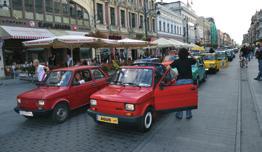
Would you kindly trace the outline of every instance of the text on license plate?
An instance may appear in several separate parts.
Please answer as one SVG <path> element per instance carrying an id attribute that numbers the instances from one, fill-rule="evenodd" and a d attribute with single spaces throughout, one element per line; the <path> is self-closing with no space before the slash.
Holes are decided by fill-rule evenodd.
<path id="1" fill-rule="evenodd" d="M 19 111 L 20 116 L 21 115 L 28 116 L 33 116 L 33 113 L 31 112 L 23 111 Z"/>
<path id="2" fill-rule="evenodd" d="M 107 123 L 118 124 L 118 118 L 105 116 L 97 115 L 97 121 L 103 122 Z"/>

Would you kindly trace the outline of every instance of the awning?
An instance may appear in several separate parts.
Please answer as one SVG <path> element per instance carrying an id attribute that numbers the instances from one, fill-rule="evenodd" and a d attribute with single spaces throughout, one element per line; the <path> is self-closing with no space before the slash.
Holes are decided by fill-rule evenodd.
<path id="1" fill-rule="evenodd" d="M 0 36 L 4 39 L 38 39 L 51 37 L 56 36 L 50 32 L 46 29 L 29 28 L 21 27 L 4 26 L 0 26 L 1 30 L 1 34 Z"/>
<path id="2" fill-rule="evenodd" d="M 89 34 L 89 32 L 84 32 L 76 31 L 72 31 L 58 30 L 50 29 L 49 31 L 56 36 L 72 35 L 84 36 Z"/>

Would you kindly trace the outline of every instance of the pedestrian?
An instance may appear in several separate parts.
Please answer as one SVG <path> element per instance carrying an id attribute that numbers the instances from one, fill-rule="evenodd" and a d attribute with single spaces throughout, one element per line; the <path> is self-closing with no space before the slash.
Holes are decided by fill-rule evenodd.
<path id="1" fill-rule="evenodd" d="M 258 66 L 259 64 L 258 69 L 259 67 L 259 72 L 256 78 L 253 78 L 258 81 L 262 81 L 262 44 L 260 44 L 260 45 L 257 49 L 255 53 L 255 55 L 258 60 Z"/>
<path id="2" fill-rule="evenodd" d="M 56 65 L 56 55 L 55 54 L 51 54 L 51 55 L 48 60 L 48 66 L 50 67 L 51 66 L 52 67 Z"/>
<path id="3" fill-rule="evenodd" d="M 177 78 L 176 85 L 182 85 L 189 84 L 193 84 L 192 67 L 192 65 L 196 64 L 196 60 L 192 55 L 189 59 L 189 55 L 190 55 L 187 49 L 185 48 L 181 48 L 178 53 L 179 59 L 175 60 L 170 66 L 173 68 L 176 68 L 178 72 L 178 76 Z M 191 110 L 186 110 L 186 119 L 190 119 L 192 118 L 192 114 Z M 176 118 L 178 119 L 182 119 L 183 117 L 183 111 L 176 113 Z M 169 66 L 168 68 L 170 68 Z"/>
<path id="4" fill-rule="evenodd" d="M 70 54 L 67 54 L 67 67 L 73 66 L 73 60 Z"/>
<path id="5" fill-rule="evenodd" d="M 38 59 L 36 59 L 33 61 L 33 65 L 35 68 L 35 74 L 36 76 L 38 81 L 40 82 L 44 80 L 46 76 L 46 72 L 50 71 L 48 70 L 50 69 L 46 66 L 40 64 Z"/>
<path id="6" fill-rule="evenodd" d="M 246 68 L 248 67 L 248 61 L 247 63 L 248 59 L 249 53 L 248 49 L 246 45 L 244 45 L 240 50 L 240 57 L 242 58 L 241 61 L 243 58 Z"/>

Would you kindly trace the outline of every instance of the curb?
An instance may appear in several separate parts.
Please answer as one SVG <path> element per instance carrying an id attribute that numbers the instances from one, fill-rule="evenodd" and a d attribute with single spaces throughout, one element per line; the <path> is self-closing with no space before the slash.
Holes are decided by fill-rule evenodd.
<path id="1" fill-rule="evenodd" d="M 259 127 L 260 132 L 260 136 L 262 136 L 262 116 L 258 105 L 258 101 L 255 94 L 254 88 L 251 84 L 251 81 L 249 75 L 249 71 L 248 73 L 248 83 L 250 90 L 251 96 L 253 100 L 256 114 L 257 119 Z"/>
<path id="2" fill-rule="evenodd" d="M 242 90 L 242 81 L 241 83 L 242 76 L 242 72 L 240 71 L 239 70 L 240 74 L 238 84 L 238 96 L 237 111 L 236 129 L 235 144 L 235 152 L 241 152 L 241 122 L 242 124 L 241 119 L 242 119 L 241 115 L 242 109 L 241 110 L 242 105 L 241 107 L 242 98 L 241 96 L 242 92 L 241 94 Z"/>

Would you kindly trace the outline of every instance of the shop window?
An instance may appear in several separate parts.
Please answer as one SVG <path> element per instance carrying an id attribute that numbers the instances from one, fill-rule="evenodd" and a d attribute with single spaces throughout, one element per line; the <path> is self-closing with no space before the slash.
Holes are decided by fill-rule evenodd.
<path id="1" fill-rule="evenodd" d="M 25 5 L 25 8 L 27 12 L 33 12 L 33 8 L 34 8 L 33 4 L 33 0 L 26 0 L 24 1 Z"/>
<path id="2" fill-rule="evenodd" d="M 53 12 L 53 1 L 51 0 L 45 0 L 45 8 L 46 12 L 51 13 Z"/>
<path id="3" fill-rule="evenodd" d="M 111 7 L 110 8 L 110 17 L 111 25 L 115 26 L 115 8 Z"/>
<path id="4" fill-rule="evenodd" d="M 103 15 L 103 5 L 98 3 L 97 4 L 97 19 L 101 25 L 102 23 L 103 25 L 103 18 L 104 20 Z"/>
<path id="5" fill-rule="evenodd" d="M 125 17 L 126 15 L 125 16 L 125 11 L 123 10 L 121 10 L 121 27 L 126 27 Z"/>
<path id="6" fill-rule="evenodd" d="M 60 14 L 61 12 L 61 1 L 59 0 L 54 0 L 54 8 L 55 14 Z"/>
<path id="7" fill-rule="evenodd" d="M 63 16 L 68 16 L 70 15 L 69 11 L 70 13 L 69 9 L 69 5 L 67 1 L 68 0 L 62 0 Z"/>
<path id="8" fill-rule="evenodd" d="M 2 0 L 4 1 L 0 1 L 0 16 L 5 16 L 9 17 L 10 15 L 10 7 L 9 3 L 10 5 L 9 0 Z"/>
<path id="9" fill-rule="evenodd" d="M 76 6 L 77 14 L 77 18 L 79 19 L 83 19 L 83 11 L 81 7 L 80 6 Z"/>
<path id="10" fill-rule="evenodd" d="M 22 10 L 22 0 L 12 0 L 13 9 L 16 10 Z"/>
<path id="11" fill-rule="evenodd" d="M 76 18 L 76 9 L 74 4 L 70 4 L 70 15 L 72 18 Z"/>
<path id="12" fill-rule="evenodd" d="M 43 0 L 35 0 L 35 9 L 37 13 L 43 13 Z"/>

